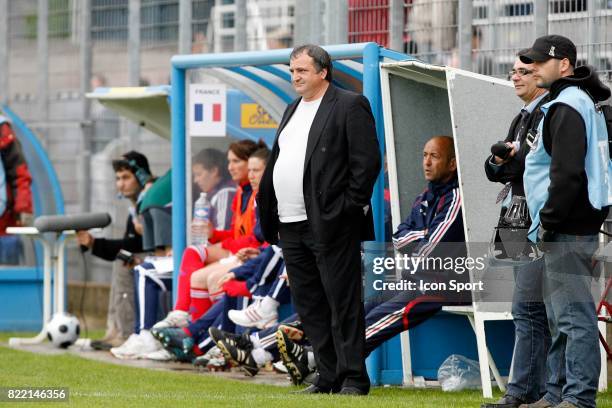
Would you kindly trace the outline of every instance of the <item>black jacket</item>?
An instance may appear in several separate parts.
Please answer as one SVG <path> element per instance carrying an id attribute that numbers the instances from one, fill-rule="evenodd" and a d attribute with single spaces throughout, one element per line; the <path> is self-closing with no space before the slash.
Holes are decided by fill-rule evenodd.
<path id="1" fill-rule="evenodd" d="M 303 191 L 306 212 L 316 241 L 320 243 L 332 242 L 341 228 L 351 225 L 359 230 L 361 240 L 374 240 L 374 230 L 371 206 L 364 215 L 363 207 L 369 206 L 374 184 L 381 169 L 381 160 L 374 120 L 368 100 L 364 96 L 338 88 L 330 84 L 322 100 L 309 132 L 304 166 Z M 273 183 L 273 171 L 279 152 L 278 137 L 295 111 L 301 99 L 300 97 L 289 105 L 285 111 L 277 132 L 270 158 L 260 184 L 257 201 L 260 217 L 261 228 L 266 241 L 273 243 L 278 242 L 278 230 L 279 222 L 276 196 Z"/>
<path id="2" fill-rule="evenodd" d="M 550 100 L 549 95 L 545 95 L 539 102 L 526 119 L 525 125 L 519 136 L 520 148 L 510 160 L 502 165 L 495 171 L 489 164 L 493 156 L 486 157 L 485 163 L 485 172 L 489 181 L 504 183 L 510 182 L 512 187 L 512 194 L 521 196 L 525 195 L 523 183 L 523 175 L 525 167 L 525 158 L 530 149 L 528 145 L 525 141 L 528 131 L 537 128 L 539 122 L 543 116 L 540 107 Z M 510 126 L 508 134 L 503 142 L 511 142 L 515 141 L 522 116 L 520 112 L 513 120 Z"/>
<path id="3" fill-rule="evenodd" d="M 565 104 L 558 103 L 553 105 L 544 118 L 542 138 L 546 152 L 551 156 L 549 196 L 540 213 L 541 224 L 545 229 L 572 235 L 590 235 L 597 234 L 608 213 L 608 207 L 598 211 L 592 207 L 589 201 L 585 168 L 586 146 L 586 128 L 583 119 L 576 110 Z M 572 86 L 578 86 L 589 94 L 594 101 L 602 101 L 610 98 L 610 89 L 603 85 L 594 69 L 587 66 L 575 68 L 574 75 L 562 78 L 554 82 L 550 89 L 550 100 L 555 99 L 563 89 Z"/>
<path id="4" fill-rule="evenodd" d="M 125 232 L 123 238 L 119 239 L 115 239 L 95 238 L 92 249 L 92 254 L 100 258 L 110 261 L 114 261 L 119 251 L 123 249 L 132 253 L 143 252 L 142 237 L 135 230 L 132 220 L 132 215 L 129 215 L 127 219 Z"/>

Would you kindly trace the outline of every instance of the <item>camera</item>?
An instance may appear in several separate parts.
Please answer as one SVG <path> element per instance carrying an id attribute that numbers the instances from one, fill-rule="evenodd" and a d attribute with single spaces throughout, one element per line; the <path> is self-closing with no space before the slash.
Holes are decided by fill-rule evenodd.
<path id="1" fill-rule="evenodd" d="M 501 141 L 491 146 L 491 152 L 493 155 L 498 157 L 504 160 L 508 159 L 509 156 L 511 151 L 512 151 L 512 147 L 509 147 L 505 142 Z"/>
<path id="2" fill-rule="evenodd" d="M 122 261 L 126 264 L 130 264 L 134 262 L 134 257 L 132 253 L 123 249 L 121 249 L 117 254 L 116 258 Z"/>

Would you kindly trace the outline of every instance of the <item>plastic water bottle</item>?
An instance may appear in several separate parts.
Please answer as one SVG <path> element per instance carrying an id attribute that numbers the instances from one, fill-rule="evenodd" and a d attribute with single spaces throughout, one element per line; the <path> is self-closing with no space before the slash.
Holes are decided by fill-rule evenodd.
<path id="1" fill-rule="evenodd" d="M 192 236 L 192 245 L 202 245 L 206 246 L 208 242 L 208 230 L 210 209 L 211 205 L 206 193 L 202 192 L 199 197 L 194 206 L 194 213 L 191 230 Z"/>

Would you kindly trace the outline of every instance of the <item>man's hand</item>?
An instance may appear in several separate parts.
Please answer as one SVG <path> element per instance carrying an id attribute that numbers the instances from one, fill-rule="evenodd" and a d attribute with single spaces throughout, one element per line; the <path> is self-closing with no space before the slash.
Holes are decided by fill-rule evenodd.
<path id="1" fill-rule="evenodd" d="M 555 232 L 550 230 L 546 230 L 541 224 L 538 229 L 537 240 L 537 245 L 539 249 L 543 252 L 548 252 L 552 249 L 550 243 L 554 241 Z"/>
<path id="2" fill-rule="evenodd" d="M 257 248 L 246 247 L 241 249 L 235 254 L 237 258 L 240 262 L 245 262 L 250 259 L 257 257 L 260 253 L 260 250 Z"/>
<path id="3" fill-rule="evenodd" d="M 127 269 L 131 271 L 134 268 L 143 262 L 143 261 L 141 258 L 134 256 L 132 257 L 132 261 L 128 263 L 124 263 L 124 265 Z"/>
<path id="4" fill-rule="evenodd" d="M 207 227 L 206 228 L 206 232 L 209 240 L 210 239 L 211 239 L 213 235 L 214 231 L 214 226 L 211 221 L 208 221 Z"/>
<path id="5" fill-rule="evenodd" d="M 516 150 L 514 144 L 510 142 L 498 142 L 491 147 L 491 151 L 493 155 L 493 159 L 494 163 L 498 165 L 506 163 L 512 158 L 516 155 Z"/>
<path id="6" fill-rule="evenodd" d="M 144 228 L 142 223 L 138 216 L 136 216 L 132 218 L 132 221 L 134 228 L 138 235 L 143 235 Z"/>
<path id="7" fill-rule="evenodd" d="M 89 232 L 85 231 L 77 231 L 76 237 L 79 244 L 80 245 L 89 249 L 91 249 L 95 240 L 95 239 Z"/>
<path id="8" fill-rule="evenodd" d="M 226 282 L 230 280 L 235 279 L 235 274 L 232 272 L 228 272 L 228 273 L 222 276 L 219 280 L 218 285 L 221 286 Z"/>
<path id="9" fill-rule="evenodd" d="M 279 279 L 284 280 L 287 282 L 287 286 L 289 287 L 290 285 L 289 278 L 287 273 L 285 270 L 279 277 Z"/>

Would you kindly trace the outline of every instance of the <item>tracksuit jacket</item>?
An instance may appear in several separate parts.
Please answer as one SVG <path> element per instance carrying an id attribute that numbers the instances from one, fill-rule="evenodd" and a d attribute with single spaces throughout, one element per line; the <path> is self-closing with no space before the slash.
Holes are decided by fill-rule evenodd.
<path id="1" fill-rule="evenodd" d="M 464 232 L 461 208 L 461 196 L 456 176 L 447 183 L 442 184 L 430 182 L 426 190 L 421 193 L 415 200 L 408 218 L 398 226 L 398 230 L 394 233 L 392 238 L 395 248 L 418 256 L 432 256 L 438 243 L 443 242 L 465 242 Z M 439 256 L 448 256 L 442 252 Z"/>

